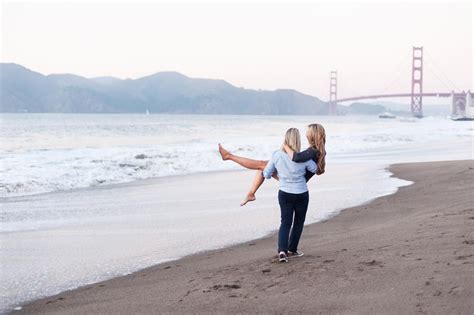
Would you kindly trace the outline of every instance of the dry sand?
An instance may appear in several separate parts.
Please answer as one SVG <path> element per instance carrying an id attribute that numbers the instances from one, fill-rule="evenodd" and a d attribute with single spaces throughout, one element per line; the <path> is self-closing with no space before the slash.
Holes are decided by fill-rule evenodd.
<path id="1" fill-rule="evenodd" d="M 174 262 L 151 267 L 129 275 L 87 286 L 33 302 L 13 314 L 26 313 L 122 314 L 141 313 L 301 313 L 401 314 L 414 313 L 457 314 L 473 314 L 474 309 L 474 160 L 466 161 L 421 163 L 395 165 L 390 168 L 396 177 L 413 181 L 413 185 L 401 188 L 396 194 L 376 199 L 369 204 L 347 209 L 330 220 L 305 226 L 300 248 L 307 254 L 303 257 L 291 259 L 288 264 L 276 263 L 273 258 L 276 241 L 275 235 L 229 248 L 193 255 Z"/>

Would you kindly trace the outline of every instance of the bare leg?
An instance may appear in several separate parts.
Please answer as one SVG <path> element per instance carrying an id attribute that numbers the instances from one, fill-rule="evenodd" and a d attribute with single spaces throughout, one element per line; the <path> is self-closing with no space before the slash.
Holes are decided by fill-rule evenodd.
<path id="1" fill-rule="evenodd" d="M 231 154 L 229 151 L 225 150 L 219 143 L 219 153 L 220 153 L 223 160 L 230 160 L 246 168 L 254 170 L 263 170 L 265 167 L 268 161 L 264 161 L 251 159 L 238 156 Z"/>
<path id="2" fill-rule="evenodd" d="M 249 202 L 257 200 L 256 199 L 255 194 L 260 187 L 263 183 L 264 182 L 264 178 L 261 170 L 257 170 L 255 178 L 254 180 L 249 191 L 242 202 L 241 201 L 241 206 L 245 205 Z M 276 179 L 277 180 L 279 180 L 277 173 L 276 172 L 272 174 L 272 177 Z"/>
<path id="3" fill-rule="evenodd" d="M 249 191 L 240 205 L 243 206 L 247 204 L 249 202 L 256 200 L 255 194 L 256 192 L 263 183 L 264 182 L 264 178 L 261 170 L 257 170 L 255 178 L 254 180 Z"/>
<path id="4" fill-rule="evenodd" d="M 268 162 L 269 161 L 255 160 L 234 155 L 225 149 L 219 143 L 219 152 L 221 156 L 224 161 L 229 160 L 233 161 L 238 164 L 246 168 L 250 169 L 257 170 L 256 175 L 249 191 L 240 205 L 243 206 L 252 201 L 256 200 L 255 193 L 264 182 L 263 171 Z M 271 176 L 278 180 L 277 172 Z"/>

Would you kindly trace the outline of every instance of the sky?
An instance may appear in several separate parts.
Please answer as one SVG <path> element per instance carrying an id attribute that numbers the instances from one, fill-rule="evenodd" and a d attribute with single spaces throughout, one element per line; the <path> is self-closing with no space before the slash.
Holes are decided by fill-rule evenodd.
<path id="1" fill-rule="evenodd" d="M 112 1 L 55 1 L 51 2 L 33 1 L 26 2 L 1 0 L 1 32 L 0 61 L 17 63 L 44 74 L 59 73 L 71 73 L 87 77 L 112 76 L 123 78 L 136 78 L 162 71 L 178 71 L 190 77 L 223 79 L 239 87 L 270 90 L 281 88 L 291 88 L 326 100 L 329 96 L 329 74 L 331 70 L 338 70 L 338 98 L 360 95 L 410 92 L 412 46 L 424 46 L 424 91 L 432 92 L 473 89 L 473 6 L 471 1 L 313 1 L 309 2 L 285 1 L 149 1 L 142 2 Z"/>

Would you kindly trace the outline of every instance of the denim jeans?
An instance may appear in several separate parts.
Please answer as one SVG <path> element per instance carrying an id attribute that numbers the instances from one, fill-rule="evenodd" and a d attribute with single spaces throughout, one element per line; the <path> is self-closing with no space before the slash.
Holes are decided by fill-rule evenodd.
<path id="1" fill-rule="evenodd" d="M 298 245 L 303 229 L 304 224 L 309 201 L 309 194 L 306 192 L 299 194 L 292 194 L 279 190 L 278 196 L 281 212 L 281 223 L 278 236 L 278 252 L 282 251 L 286 252 L 288 251 L 297 252 Z"/>

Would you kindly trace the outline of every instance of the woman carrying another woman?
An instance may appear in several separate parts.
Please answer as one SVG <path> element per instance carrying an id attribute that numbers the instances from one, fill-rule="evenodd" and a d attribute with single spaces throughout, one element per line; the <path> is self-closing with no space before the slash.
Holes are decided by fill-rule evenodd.
<path id="1" fill-rule="evenodd" d="M 296 152 L 287 145 L 283 145 L 285 150 L 292 161 L 300 163 L 312 160 L 316 162 L 318 167 L 316 174 L 321 176 L 325 171 L 325 159 L 326 153 L 325 148 L 326 136 L 324 127 L 319 124 L 309 124 L 306 135 L 310 147 L 301 152 Z M 251 201 L 256 200 L 255 194 L 264 181 L 264 177 L 262 175 L 263 170 L 269 161 L 255 160 L 235 155 L 226 150 L 219 144 L 219 151 L 223 160 L 230 160 L 248 169 L 257 170 L 257 173 L 249 191 L 244 199 L 241 203 L 242 206 Z M 315 173 L 306 172 L 305 177 L 307 182 Z M 273 174 L 273 177 L 278 180 L 277 174 Z"/>
<path id="2" fill-rule="evenodd" d="M 220 146 L 220 151 L 223 159 L 231 159 L 244 166 L 259 170 L 251 190 L 247 197 L 248 201 L 255 200 L 256 197 L 250 198 L 262 183 L 264 178 L 277 177 L 280 183 L 280 188 L 278 196 L 281 212 L 281 223 L 278 236 L 278 253 L 280 262 L 288 262 L 288 256 L 298 257 L 305 255 L 301 252 L 298 252 L 298 244 L 302 233 L 309 200 L 309 196 L 306 182 L 315 173 L 322 174 L 324 171 L 324 155 L 312 148 L 300 153 L 301 142 L 298 130 L 295 128 L 291 128 L 286 132 L 284 144 L 281 150 L 274 152 L 270 161 L 257 161 L 231 155 Z M 324 145 L 325 141 L 324 130 L 321 125 L 309 125 L 307 134 L 308 140 L 313 139 L 313 136 L 318 136 L 318 129 L 324 132 L 319 139 L 323 145 L 320 147 L 324 153 Z M 296 159 L 306 159 L 306 161 L 298 163 L 293 161 Z M 321 171 L 315 161 L 315 160 L 323 166 Z"/>

